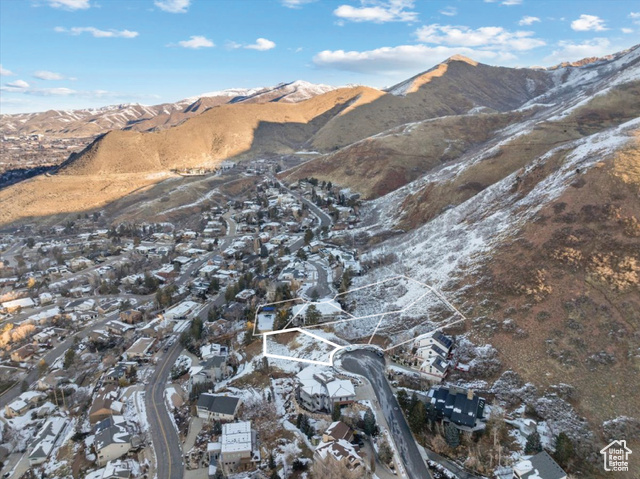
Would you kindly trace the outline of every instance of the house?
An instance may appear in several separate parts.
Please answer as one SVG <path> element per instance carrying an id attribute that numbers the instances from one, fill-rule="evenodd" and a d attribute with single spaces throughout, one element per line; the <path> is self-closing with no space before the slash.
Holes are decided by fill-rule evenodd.
<path id="1" fill-rule="evenodd" d="M 359 452 L 359 448 L 350 442 L 353 438 L 353 432 L 350 427 L 340 421 L 332 423 L 322 436 L 322 441 L 317 446 L 314 454 L 316 460 L 323 462 L 330 461 L 335 461 L 342 464 L 349 470 L 357 474 L 358 471 L 365 471 L 367 467 Z"/>
<path id="2" fill-rule="evenodd" d="M 340 305 L 337 301 L 332 299 L 330 300 L 323 300 L 312 303 L 320 315 L 320 321 L 327 321 L 335 319 L 342 314 L 345 314 Z M 293 306 L 292 313 L 294 318 L 302 318 L 306 316 L 309 303 L 301 304 Z"/>
<path id="3" fill-rule="evenodd" d="M 94 443 L 97 459 L 97 464 L 102 467 L 108 462 L 118 458 L 128 453 L 131 448 L 131 437 L 124 425 L 120 423 L 105 428 L 96 433 Z"/>
<path id="4" fill-rule="evenodd" d="M 526 460 L 521 461 L 514 466 L 513 473 L 513 478 L 518 479 L 566 479 L 567 475 L 563 469 L 556 463 L 546 451 L 542 451 Z"/>
<path id="5" fill-rule="evenodd" d="M 200 347 L 200 354 L 202 359 L 205 360 L 215 356 L 228 356 L 228 350 L 227 346 L 225 346 L 215 343 L 210 343 Z"/>
<path id="6" fill-rule="evenodd" d="M 200 304 L 193 301 L 186 300 L 172 307 L 166 311 L 163 315 L 165 319 L 174 320 L 179 320 L 190 319 L 191 316 L 200 305 Z"/>
<path id="7" fill-rule="evenodd" d="M 25 401 L 21 399 L 17 399 L 5 406 L 5 415 L 10 418 L 21 416 L 27 412 L 31 407 L 31 405 Z"/>
<path id="8" fill-rule="evenodd" d="M 120 313 L 120 319 L 123 323 L 130 324 L 134 324 L 140 322 L 143 318 L 143 313 L 137 310 L 127 310 Z"/>
<path id="9" fill-rule="evenodd" d="M 23 362 L 27 360 L 33 356 L 37 351 L 37 347 L 32 344 L 28 344 L 23 346 L 12 352 L 10 356 L 11 360 L 18 363 Z"/>
<path id="10" fill-rule="evenodd" d="M 90 424 L 94 424 L 112 415 L 117 415 L 121 413 L 124 405 L 118 400 L 117 387 L 113 385 L 107 385 L 100 389 L 94 399 L 89 411 L 89 418 Z"/>
<path id="11" fill-rule="evenodd" d="M 144 326 L 139 329 L 140 332 L 146 336 L 151 338 L 162 339 L 166 337 L 167 335 L 172 333 L 174 324 L 169 320 L 159 316 L 148 323 Z"/>
<path id="12" fill-rule="evenodd" d="M 133 362 L 119 362 L 116 366 L 108 370 L 103 377 L 104 384 L 119 384 L 120 380 L 124 378 L 125 379 L 134 372 L 136 367 L 137 363 Z"/>
<path id="13" fill-rule="evenodd" d="M 344 380 L 336 379 L 327 383 L 326 386 L 327 391 L 332 407 L 337 404 L 341 406 L 352 403 L 355 399 L 356 394 L 353 385 L 350 380 Z"/>
<path id="14" fill-rule="evenodd" d="M 20 298 L 22 299 L 17 299 L 9 301 L 4 302 L 0 304 L 1 308 L 8 313 L 13 313 L 19 310 L 35 306 L 35 303 L 32 298 Z"/>
<path id="15" fill-rule="evenodd" d="M 242 303 L 246 303 L 250 301 L 255 295 L 256 294 L 255 290 L 251 289 L 244 289 L 237 294 L 236 293 L 235 300 Z"/>
<path id="16" fill-rule="evenodd" d="M 227 475 L 251 469 L 260 461 L 260 454 L 257 442 L 257 436 L 256 431 L 252 430 L 250 421 L 243 422 L 223 424 L 220 444 L 220 451 L 218 464 Z"/>
<path id="17" fill-rule="evenodd" d="M 129 332 L 134 330 L 134 327 L 132 325 L 124 323 L 118 320 L 112 320 L 105 324 L 105 329 L 108 333 L 113 334 L 119 336 L 125 336 Z"/>
<path id="18" fill-rule="evenodd" d="M 156 340 L 152 338 L 141 337 L 133 343 L 131 347 L 125 351 L 124 355 L 127 360 L 140 360 L 148 357 L 148 355 Z"/>
<path id="19" fill-rule="evenodd" d="M 235 397 L 227 396 L 219 396 L 207 393 L 202 393 L 198 399 L 197 406 L 197 413 L 198 417 L 209 421 L 213 420 L 232 421 L 234 420 L 240 403 L 240 399 Z"/>
<path id="20" fill-rule="evenodd" d="M 47 459 L 66 424 L 66 419 L 61 417 L 50 417 L 45 423 L 38 433 L 34 440 L 31 444 L 28 458 L 30 466 L 35 466 L 44 463 Z"/>
<path id="21" fill-rule="evenodd" d="M 485 425 L 478 421 L 484 418 L 484 411 L 486 400 L 473 392 L 473 390 L 453 386 L 445 387 L 440 386 L 430 389 L 427 396 L 427 409 L 433 408 L 442 420 L 453 423 L 459 429 L 465 431 L 471 431 L 483 429 Z"/>
<path id="22" fill-rule="evenodd" d="M 312 367 L 308 367 L 297 373 L 297 398 L 300 404 L 306 409 L 313 412 L 320 411 L 332 411 L 335 404 L 343 405 L 351 403 L 355 400 L 355 391 L 352 383 L 348 380 L 335 379 L 333 375 L 329 372 Z"/>
<path id="23" fill-rule="evenodd" d="M 415 347 L 419 349 L 422 347 L 430 347 L 434 345 L 438 347 L 444 351 L 449 352 L 453 346 L 453 339 L 445 335 L 440 331 L 436 331 L 431 335 L 422 337 L 415 341 Z"/>
<path id="24" fill-rule="evenodd" d="M 341 421 L 337 421 L 332 423 L 322 436 L 322 441 L 325 442 L 337 441 L 338 440 L 343 439 L 349 442 L 353 440 L 354 435 L 352 429 L 348 425 Z"/>
<path id="25" fill-rule="evenodd" d="M 453 345 L 453 340 L 439 331 L 437 331 L 432 334 L 418 339 L 414 342 L 415 356 L 419 363 L 419 370 L 422 375 L 428 379 L 435 382 L 441 382 L 447 375 L 451 365 L 448 359 Z"/>

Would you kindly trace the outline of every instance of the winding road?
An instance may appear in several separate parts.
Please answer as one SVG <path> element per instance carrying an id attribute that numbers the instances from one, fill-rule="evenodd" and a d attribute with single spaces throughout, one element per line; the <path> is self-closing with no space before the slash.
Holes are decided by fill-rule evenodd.
<path id="1" fill-rule="evenodd" d="M 391 434 L 409 479 L 424 479 L 432 477 L 419 451 L 410 429 L 385 376 L 385 367 L 384 360 L 375 353 L 367 350 L 358 350 L 350 352 L 345 352 L 342 357 L 342 369 L 365 377 L 372 386 L 390 429 Z"/>

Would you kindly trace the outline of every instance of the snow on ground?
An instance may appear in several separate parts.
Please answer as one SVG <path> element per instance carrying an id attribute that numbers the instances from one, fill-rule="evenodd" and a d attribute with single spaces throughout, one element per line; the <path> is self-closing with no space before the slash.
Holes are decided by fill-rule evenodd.
<path id="1" fill-rule="evenodd" d="M 586 170 L 629 140 L 628 131 L 640 125 L 640 119 L 635 119 L 617 127 L 583 138 L 551 151 L 533 163 L 530 168 L 544 162 L 559 150 L 572 149 L 561 168 L 554 174 L 544 179 L 522 199 L 510 191 L 518 173 L 513 174 L 484 190 L 469 200 L 443 213 L 438 217 L 402 238 L 389 240 L 366 256 L 370 259 L 384 255 L 388 250 L 396 252 L 398 260 L 393 267 L 375 269 L 358 281 L 372 283 L 399 272 L 440 289 L 461 270 L 477 266 L 480 258 L 501 240 L 517 231 L 544 205 L 558 197 L 575 177 L 576 168 Z M 397 296 L 389 295 L 386 301 L 397 301 Z"/>

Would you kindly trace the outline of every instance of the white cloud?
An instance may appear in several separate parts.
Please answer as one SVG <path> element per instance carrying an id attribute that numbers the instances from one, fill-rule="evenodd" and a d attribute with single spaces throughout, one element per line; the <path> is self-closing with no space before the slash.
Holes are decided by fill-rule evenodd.
<path id="1" fill-rule="evenodd" d="M 178 41 L 178 45 L 185 48 L 195 49 L 204 48 L 208 48 L 216 46 L 212 41 L 203 36 L 195 36 L 191 36 L 189 40 Z"/>
<path id="2" fill-rule="evenodd" d="M 453 16 L 457 15 L 458 11 L 456 7 L 448 6 L 447 7 L 439 11 L 440 14 L 448 16 Z"/>
<path id="3" fill-rule="evenodd" d="M 629 18 L 631 18 L 635 24 L 640 25 L 640 12 L 632 12 L 629 14 Z"/>
<path id="4" fill-rule="evenodd" d="M 531 16 L 523 16 L 521 20 L 517 23 L 521 26 L 527 26 L 531 25 L 536 22 L 540 22 L 541 21 L 539 17 Z"/>
<path id="5" fill-rule="evenodd" d="M 501 5 L 510 6 L 518 5 L 522 4 L 522 0 L 502 0 L 500 1 Z M 486 4 L 487 3 L 494 3 L 500 0 L 484 0 Z"/>
<path id="6" fill-rule="evenodd" d="M 281 0 L 282 5 L 288 8 L 297 9 L 297 8 L 301 8 L 303 5 L 315 2 L 316 0 Z"/>
<path id="7" fill-rule="evenodd" d="M 13 72 L 7 69 L 3 68 L 1 64 L 0 65 L 0 76 L 11 76 L 15 75 Z"/>
<path id="8" fill-rule="evenodd" d="M 512 53 L 503 51 L 442 46 L 435 47 L 419 44 L 417 45 L 402 45 L 394 47 L 384 47 L 368 51 L 348 51 L 340 50 L 332 51 L 326 50 L 315 55 L 313 59 L 314 64 L 320 67 L 360 73 L 395 75 L 421 70 L 425 70 L 433 64 L 438 63 L 455 54 L 462 54 L 480 60 L 488 60 L 505 62 L 517 59 Z"/>
<path id="9" fill-rule="evenodd" d="M 242 48 L 243 45 L 240 43 L 233 41 L 229 40 L 225 42 L 225 48 L 230 49 L 230 50 Z"/>
<path id="10" fill-rule="evenodd" d="M 382 23 L 395 21 L 406 22 L 413 22 L 418 20 L 418 13 L 410 10 L 414 7 L 414 0 L 390 0 L 386 1 L 376 0 L 365 4 L 363 1 L 363 6 L 359 7 L 354 7 L 350 5 L 341 5 L 333 11 L 334 15 L 342 19 L 357 22 L 367 22 Z"/>
<path id="11" fill-rule="evenodd" d="M 633 29 L 629 28 L 621 28 L 622 33 L 629 34 L 633 33 L 634 31 Z"/>
<path id="12" fill-rule="evenodd" d="M 48 0 L 49 5 L 54 8 L 59 8 L 69 10 L 82 10 L 90 8 L 90 4 L 89 0 Z"/>
<path id="13" fill-rule="evenodd" d="M 66 96 L 75 95 L 79 93 L 75 90 L 63 87 L 59 87 L 55 88 L 34 89 L 24 92 L 31 95 L 42 96 Z"/>
<path id="14" fill-rule="evenodd" d="M 45 80 L 63 80 L 64 76 L 58 73 L 53 72 L 49 71 L 41 71 L 43 70 L 34 72 L 33 76 L 38 79 Z"/>
<path id="15" fill-rule="evenodd" d="M 260 51 L 264 51 L 272 49 L 276 47 L 276 45 L 273 41 L 263 38 L 258 38 L 254 44 L 247 45 L 243 48 L 256 50 Z"/>
<path id="16" fill-rule="evenodd" d="M 166 12 L 173 13 L 186 13 L 190 5 L 191 0 L 154 0 L 155 6 Z"/>
<path id="17" fill-rule="evenodd" d="M 571 28 L 575 31 L 604 31 L 608 29 L 605 26 L 604 20 L 596 16 L 592 15 L 582 14 L 578 19 L 574 20 L 571 24 Z"/>
<path id="18" fill-rule="evenodd" d="M 75 36 L 80 35 L 83 33 L 88 33 L 97 38 L 134 38 L 140 34 L 134 31 L 124 30 L 119 31 L 114 29 L 106 30 L 101 30 L 94 27 L 73 27 L 69 29 L 62 27 L 55 27 L 54 30 L 59 33 L 68 33 Z"/>
<path id="19" fill-rule="evenodd" d="M 511 32 L 501 27 L 481 27 L 477 29 L 473 29 L 466 26 L 458 26 L 433 24 L 421 27 L 415 33 L 419 41 L 426 43 L 455 46 L 470 47 L 483 47 L 489 49 L 498 49 L 523 51 L 546 45 L 543 40 L 533 37 L 534 32 L 526 31 L 519 31 Z"/>
<path id="20" fill-rule="evenodd" d="M 596 38 L 580 43 L 576 43 L 569 41 L 560 41 L 558 44 L 559 49 L 553 51 L 549 56 L 545 58 L 545 62 L 555 64 L 567 61 L 574 61 L 590 57 L 599 57 L 609 54 L 613 48 L 610 41 L 605 38 Z"/>
<path id="21" fill-rule="evenodd" d="M 30 86 L 26 81 L 18 79 L 13 82 L 5 83 L 6 88 L 7 86 L 7 91 L 21 91 L 29 88 Z"/>

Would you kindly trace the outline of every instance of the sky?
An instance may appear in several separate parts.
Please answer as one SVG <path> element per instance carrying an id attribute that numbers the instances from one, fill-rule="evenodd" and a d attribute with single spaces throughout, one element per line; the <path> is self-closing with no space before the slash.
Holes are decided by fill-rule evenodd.
<path id="1" fill-rule="evenodd" d="M 543 66 L 614 53 L 640 43 L 640 2 L 628 0 L 39 0 L 0 0 L 0 113 L 10 113 L 97 107 L 125 103 L 160 104 L 223 89 L 268 86 L 299 80 L 332 85 L 362 84 L 380 88 L 390 86 L 428 69 L 456 53 L 486 64 L 514 67 Z"/>

